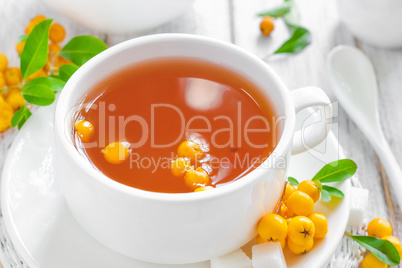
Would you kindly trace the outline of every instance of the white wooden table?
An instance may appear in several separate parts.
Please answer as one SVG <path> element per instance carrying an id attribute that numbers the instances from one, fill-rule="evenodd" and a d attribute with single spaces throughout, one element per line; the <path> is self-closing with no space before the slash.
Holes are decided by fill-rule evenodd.
<path id="1" fill-rule="evenodd" d="M 367 54 L 374 64 L 379 83 L 380 114 L 384 132 L 398 160 L 402 163 L 402 108 L 400 104 L 402 100 L 402 50 L 383 50 L 372 47 L 354 38 L 348 30 L 339 21 L 335 0 L 296 0 L 302 15 L 301 24 L 311 30 L 313 37 L 313 44 L 301 54 L 292 56 L 283 56 L 270 58 L 266 61 L 276 70 L 290 89 L 312 85 L 321 87 L 335 101 L 329 85 L 326 70 L 326 55 L 336 45 L 345 44 L 359 47 Z M 281 2 L 281 0 L 196 0 L 192 8 L 180 17 L 171 22 L 144 34 L 171 32 L 199 34 L 231 42 L 248 50 L 260 57 L 264 57 L 278 47 L 289 35 L 281 19 L 276 21 L 276 29 L 269 38 L 262 38 L 259 31 L 259 19 L 255 14 Z M 395 230 L 395 234 L 402 238 L 402 215 L 395 202 L 381 165 L 371 146 L 357 127 L 348 117 L 340 106 L 334 119 L 334 129 L 349 158 L 357 161 L 359 178 L 364 187 L 370 190 L 369 218 L 382 217 L 389 219 Z M 37 14 L 42 14 L 64 25 L 67 31 L 67 41 L 75 35 L 90 34 L 103 38 L 110 46 L 140 35 L 114 36 L 92 31 L 71 21 L 50 9 L 40 0 L 0 0 L 0 51 L 8 55 L 11 65 L 18 66 L 18 60 L 15 45 L 18 36 L 22 34 L 27 23 Z M 0 167 L 5 156 L 0 155 Z M 396 193 L 401 194 L 401 188 Z M 336 101 L 333 106 L 338 107 Z M 4 136 L 0 142 L 4 142 Z"/>

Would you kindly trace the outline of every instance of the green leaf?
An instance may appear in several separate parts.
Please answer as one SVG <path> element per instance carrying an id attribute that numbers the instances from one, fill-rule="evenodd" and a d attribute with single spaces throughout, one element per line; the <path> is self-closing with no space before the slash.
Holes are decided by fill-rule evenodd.
<path id="1" fill-rule="evenodd" d="M 21 54 L 20 59 L 21 73 L 24 80 L 32 74 L 36 72 L 40 69 L 45 65 L 47 61 L 48 51 L 49 29 L 53 19 L 48 19 L 43 21 L 42 21 L 36 25 L 28 36 L 23 50 Z"/>
<path id="2" fill-rule="evenodd" d="M 330 193 L 327 191 L 323 189 L 321 191 L 321 198 L 323 202 L 330 202 L 332 198 L 331 197 Z"/>
<path id="3" fill-rule="evenodd" d="M 87 35 L 79 36 L 72 38 L 69 43 L 64 46 L 60 53 L 61 56 L 71 61 L 75 64 L 79 66 L 83 65 L 83 64 L 96 55 L 103 51 L 107 49 L 107 45 L 100 39 L 93 36 Z"/>
<path id="4" fill-rule="evenodd" d="M 35 84 L 31 85 L 27 84 L 23 87 L 22 92 L 21 92 L 25 99 L 27 101 L 32 104 L 43 106 L 46 106 L 52 104 L 55 99 L 55 92 L 48 86 L 44 84 Z"/>
<path id="5" fill-rule="evenodd" d="M 339 197 L 340 198 L 344 198 L 344 195 L 342 191 L 334 187 L 329 186 L 325 185 L 324 186 L 323 184 L 322 189 L 330 193 L 331 196 Z"/>
<path id="6" fill-rule="evenodd" d="M 65 84 L 65 82 L 59 78 L 50 76 L 48 77 L 39 77 L 31 80 L 25 84 L 24 88 L 36 85 L 44 85 L 48 87 L 57 92 L 59 92 L 64 88 Z"/>
<path id="7" fill-rule="evenodd" d="M 259 15 L 257 16 L 263 16 L 261 17 L 268 16 L 275 18 L 282 17 L 289 12 L 291 7 L 291 3 L 288 3 L 286 2 L 273 8 L 257 14 Z"/>
<path id="8" fill-rule="evenodd" d="M 319 180 L 317 180 L 313 182 L 317 185 L 317 186 L 319 190 L 319 192 L 321 192 L 323 187 L 323 186 Z"/>
<path id="9" fill-rule="evenodd" d="M 75 65 L 71 64 L 65 64 L 59 67 L 59 75 L 62 80 L 66 82 L 68 81 L 73 74 L 77 71 L 79 67 Z"/>
<path id="10" fill-rule="evenodd" d="M 288 182 L 292 184 L 293 186 L 297 187 L 299 183 L 296 179 L 292 177 L 288 177 Z"/>
<path id="11" fill-rule="evenodd" d="M 326 165 L 314 176 L 312 180 L 315 181 L 320 179 L 321 183 L 325 183 L 341 181 L 345 180 L 349 178 L 355 174 L 357 167 L 356 163 L 353 161 L 349 159 L 344 159 L 340 160 L 334 161 Z"/>
<path id="12" fill-rule="evenodd" d="M 18 129 L 20 129 L 31 115 L 31 113 L 29 109 L 23 103 L 23 106 L 16 112 L 15 113 L 11 121 L 12 128 L 18 125 Z"/>
<path id="13" fill-rule="evenodd" d="M 28 36 L 27 34 L 23 35 L 22 35 L 17 38 L 17 43 L 23 42 L 26 41 L 26 40 Z"/>
<path id="14" fill-rule="evenodd" d="M 286 24 L 290 29 L 294 31 L 300 24 L 300 13 L 296 5 L 293 0 L 286 0 L 284 1 L 290 4 L 290 8 L 289 12 L 286 13 L 283 18 Z"/>
<path id="15" fill-rule="evenodd" d="M 375 255 L 379 260 L 388 265 L 394 266 L 400 264 L 400 257 L 398 252 L 394 245 L 391 242 L 371 236 L 349 236 L 354 240 L 362 246 L 367 249 Z"/>
<path id="16" fill-rule="evenodd" d="M 310 32 L 306 29 L 302 27 L 297 27 L 294 31 L 291 37 L 278 48 L 274 53 L 274 54 L 285 53 L 299 53 L 311 43 L 311 36 Z"/>

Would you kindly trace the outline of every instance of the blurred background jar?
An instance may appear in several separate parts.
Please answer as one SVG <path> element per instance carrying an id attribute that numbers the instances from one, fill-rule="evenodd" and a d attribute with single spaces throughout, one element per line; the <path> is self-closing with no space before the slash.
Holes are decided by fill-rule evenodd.
<path id="1" fill-rule="evenodd" d="M 51 8 L 71 19 L 89 28 L 102 32 L 112 34 L 125 34 L 142 32 L 156 27 L 172 20 L 187 10 L 192 4 L 194 0 L 61 0 L 44 0 Z"/>
<path id="2" fill-rule="evenodd" d="M 402 47 L 402 0 L 338 0 L 338 8 L 341 20 L 357 38 L 374 46 L 385 48 L 397 48 Z"/>

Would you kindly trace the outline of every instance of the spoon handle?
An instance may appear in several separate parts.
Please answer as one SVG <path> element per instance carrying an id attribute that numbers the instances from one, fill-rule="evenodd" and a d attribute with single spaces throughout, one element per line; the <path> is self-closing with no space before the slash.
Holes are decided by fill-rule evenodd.
<path id="1" fill-rule="evenodd" d="M 382 163 L 383 166 L 391 185 L 392 191 L 397 200 L 400 209 L 402 209 L 402 172 L 397 161 L 388 144 L 385 140 L 380 143 L 375 143 L 373 146 Z"/>

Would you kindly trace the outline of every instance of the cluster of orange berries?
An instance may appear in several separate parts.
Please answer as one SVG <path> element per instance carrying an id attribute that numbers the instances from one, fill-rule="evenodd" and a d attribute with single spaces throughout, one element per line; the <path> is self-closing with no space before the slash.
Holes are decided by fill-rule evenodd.
<path id="1" fill-rule="evenodd" d="M 8 60 L 5 54 L 0 53 L 0 117 L 0 133 L 6 131 L 11 125 L 11 121 L 14 114 L 24 103 L 25 101 L 23 97 L 20 92 L 21 74 L 19 68 L 13 67 L 8 67 Z"/>
<path id="2" fill-rule="evenodd" d="M 184 181 L 187 186 L 195 192 L 204 191 L 212 189 L 214 188 L 208 185 L 210 181 L 209 174 L 201 167 L 195 168 L 194 164 L 205 154 L 201 147 L 197 142 L 190 140 L 186 140 L 180 144 L 177 150 L 178 158 L 172 161 L 171 166 L 171 171 L 174 176 L 180 177 L 184 177 Z M 130 145 L 126 142 L 112 142 L 103 149 L 102 153 L 106 161 L 112 164 L 121 164 L 129 158 L 130 152 Z M 79 120 L 74 125 L 74 131 L 76 136 L 84 143 L 90 142 L 93 138 L 95 131 L 95 129 L 92 123 L 86 120 Z"/>
<path id="3" fill-rule="evenodd" d="M 23 83 L 38 77 L 42 77 L 54 74 L 57 74 L 57 67 L 71 62 L 57 54 L 61 49 L 59 43 L 63 41 L 65 37 L 65 30 L 61 24 L 53 23 L 50 28 L 49 37 L 50 41 L 49 48 L 48 62 L 45 67 L 41 69 L 27 78 L 27 81 L 23 81 L 19 67 L 8 67 L 8 57 L 0 52 L 0 133 L 5 131 L 11 127 L 11 120 L 14 114 L 26 102 L 21 94 L 21 90 Z M 39 15 L 32 19 L 25 30 L 25 34 L 29 34 L 38 23 L 46 19 L 43 15 Z M 16 44 L 17 54 L 21 54 L 25 45 L 25 41 Z"/>
<path id="4" fill-rule="evenodd" d="M 35 73 L 31 75 L 28 79 L 29 80 L 39 77 L 47 76 L 49 74 L 58 74 L 58 68 L 62 65 L 71 63 L 70 61 L 62 57 L 58 54 L 61 49 L 60 43 L 64 40 L 66 36 L 66 32 L 64 28 L 61 24 L 57 23 L 52 23 L 49 30 L 49 44 L 48 46 L 49 50 L 48 57 L 48 61 L 46 65 L 41 69 Z M 25 34 L 29 34 L 36 25 L 42 21 L 47 19 L 44 15 L 38 15 L 30 21 L 25 30 Z M 17 53 L 21 54 L 23 50 L 25 45 L 25 41 L 16 44 Z"/>
<path id="5" fill-rule="evenodd" d="M 328 231 L 328 223 L 324 214 L 320 213 L 313 213 L 314 203 L 318 201 L 320 197 L 320 192 L 318 187 L 314 181 L 303 181 L 298 185 L 297 189 L 290 183 L 286 184 L 282 200 L 280 201 L 279 214 L 269 214 L 264 216 L 260 221 L 258 225 L 258 232 L 257 243 L 272 242 L 280 242 L 283 249 L 287 243 L 289 250 L 295 254 L 304 254 L 311 250 L 314 244 L 314 240 L 324 238 Z"/>
<path id="6" fill-rule="evenodd" d="M 197 160 L 202 158 L 204 152 L 201 147 L 197 142 L 190 140 L 186 140 L 180 144 L 177 150 L 177 153 L 179 157 L 172 161 L 171 166 L 171 171 L 174 176 L 180 177 L 184 177 L 184 181 L 187 186 L 195 192 L 198 192 L 213 189 L 213 186 L 207 186 L 210 181 L 209 175 L 206 170 L 201 167 L 195 168 L 194 165 Z"/>
<path id="7" fill-rule="evenodd" d="M 203 191 L 213 189 L 213 187 L 208 185 L 210 181 L 209 174 L 201 167 L 195 168 L 195 164 L 197 160 L 202 158 L 204 152 L 201 147 L 197 142 L 190 140 L 186 140 L 180 144 L 177 150 L 178 158 L 177 158 L 171 162 L 171 171 L 174 176 L 179 177 L 184 177 L 184 181 L 187 186 L 195 192 Z M 127 160 L 130 154 L 130 145 L 126 142 L 112 142 L 103 149 L 102 153 L 106 161 L 112 164 L 120 164 Z M 93 138 L 95 129 L 92 123 L 86 120 L 79 120 L 74 125 L 74 131 L 76 136 L 84 143 L 90 142 Z"/>
<path id="8" fill-rule="evenodd" d="M 381 218 L 378 218 L 371 220 L 367 227 L 367 235 L 372 236 L 386 240 L 390 242 L 394 245 L 398 252 L 401 257 L 402 255 L 402 249 L 400 240 L 396 237 L 392 235 L 392 227 L 390 223 L 386 220 Z M 363 268 L 385 268 L 388 266 L 379 260 L 373 253 L 371 253 L 364 257 L 361 266 Z"/>
<path id="9" fill-rule="evenodd" d="M 112 164 L 121 164 L 129 158 L 130 152 L 130 146 L 128 142 L 112 142 L 103 149 L 102 153 L 106 161 Z M 81 142 L 86 143 L 90 142 L 93 138 L 95 131 L 95 129 L 92 123 L 86 120 L 80 120 L 74 124 L 74 131 L 76 135 L 81 141 Z"/>

